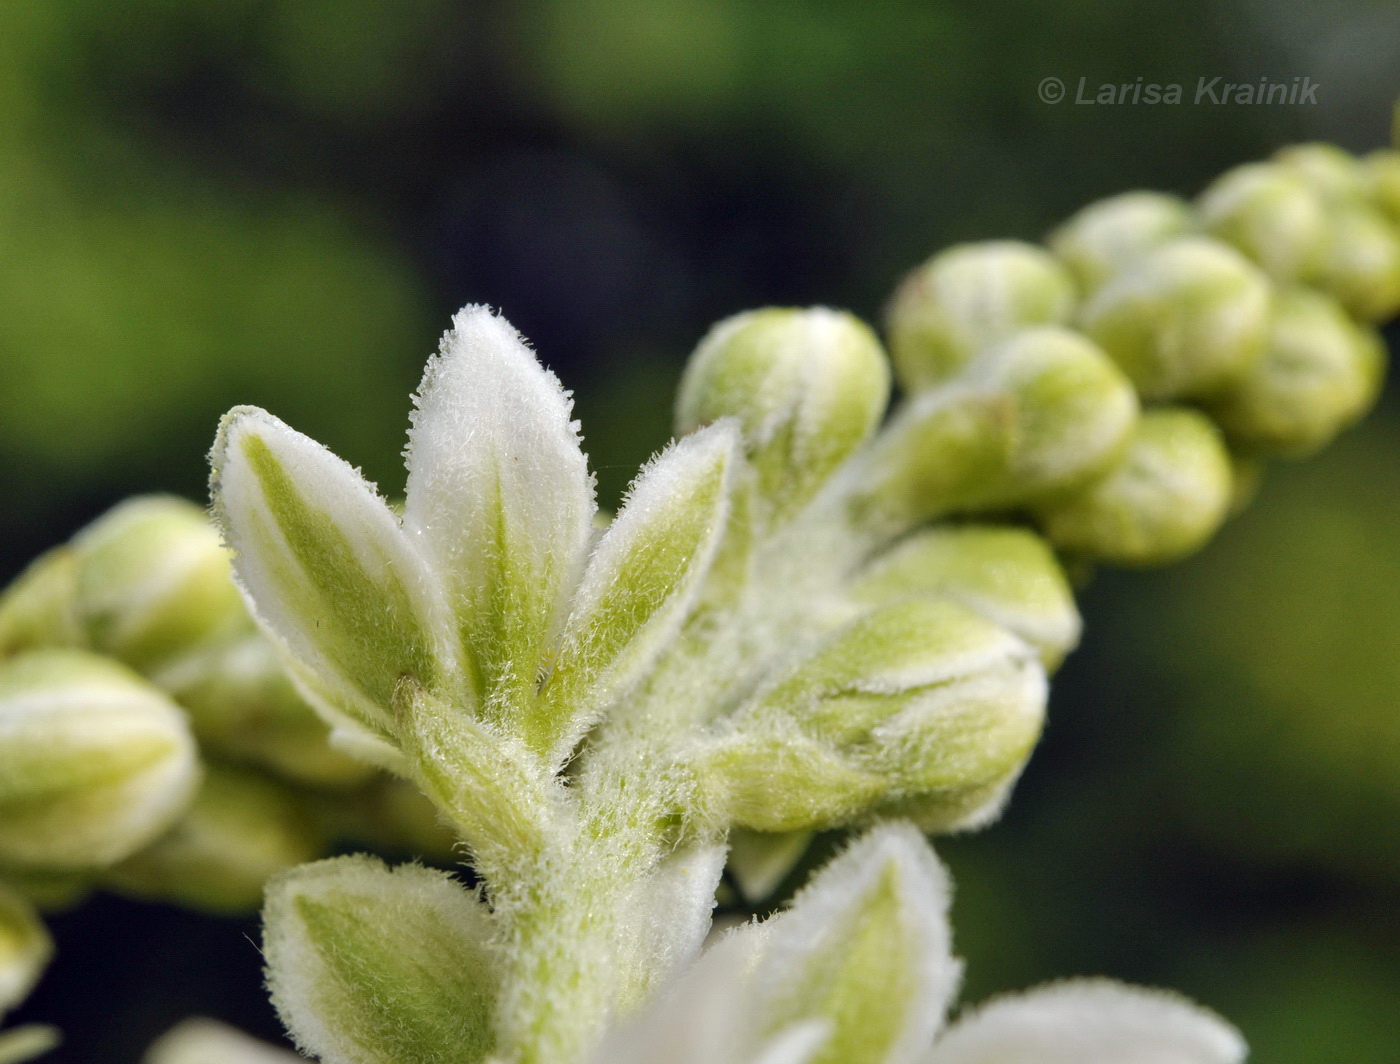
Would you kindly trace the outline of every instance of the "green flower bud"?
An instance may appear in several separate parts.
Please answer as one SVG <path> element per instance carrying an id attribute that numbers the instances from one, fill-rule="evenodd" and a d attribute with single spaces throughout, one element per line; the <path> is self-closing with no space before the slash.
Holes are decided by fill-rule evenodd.
<path id="1" fill-rule="evenodd" d="M 161 838 L 106 872 L 105 884 L 136 896 L 165 900 L 208 911 L 234 913 L 253 910 L 261 903 L 264 883 L 275 873 L 320 857 L 325 843 L 295 792 L 253 773 L 210 765 L 200 789 L 186 814 Z"/>
<path id="2" fill-rule="evenodd" d="M 1032 530 L 1017 527 L 968 525 L 928 529 L 906 539 L 870 564 L 854 581 L 849 592 L 857 600 L 876 604 L 913 596 L 946 596 L 1010 631 L 1038 649 L 1043 665 L 1052 670 L 1077 643 L 1082 625 L 1067 578 L 1048 544 Z"/>
<path id="3" fill-rule="evenodd" d="M 1387 217 L 1393 225 L 1400 226 L 1400 150 L 1381 150 L 1363 159 L 1363 177 L 1369 198 Z"/>
<path id="4" fill-rule="evenodd" d="M 1085 331 L 1123 368 L 1145 398 L 1202 397 L 1223 389 L 1243 375 L 1261 352 L 1267 330 L 1271 291 L 1267 278 L 1241 255 L 1225 245 L 1203 238 L 1184 238 L 1160 246 L 1097 292 L 1083 309 L 1082 322 Z"/>
<path id="5" fill-rule="evenodd" d="M 1362 201 L 1337 207 L 1332 214 L 1332 235 L 1318 284 L 1337 299 L 1351 313 L 1365 322 L 1383 323 L 1400 311 L 1400 234 L 1377 209 Z"/>
<path id="6" fill-rule="evenodd" d="M 1121 463 L 1105 477 L 1074 496 L 1037 510 L 1043 530 L 1052 543 L 1063 550 L 1123 565 L 1157 565 L 1182 557 L 1203 545 L 1225 519 L 1232 497 L 1230 457 L 1213 422 L 1197 412 L 1181 408 L 1163 408 L 1146 411 Z"/>
<path id="7" fill-rule="evenodd" d="M 0 1015 L 12 1008 L 27 996 L 51 958 L 53 950 L 52 942 L 42 921 L 27 900 L 0 883 Z"/>
<path id="8" fill-rule="evenodd" d="M 1198 223 L 1189 205 L 1178 197 L 1156 192 L 1137 191 L 1119 195 L 1085 207 L 1050 235 L 1047 242 L 1052 250 L 1070 269 L 1084 290 L 1090 293 L 1141 258 L 1149 251 L 1175 238 L 1192 234 L 1198 229 Z"/>
<path id="9" fill-rule="evenodd" d="M 199 507 L 178 498 L 157 496 L 137 498 L 122 503 L 83 530 L 73 540 L 78 559 L 76 609 L 90 646 L 146 672 L 203 641 L 213 639 L 247 622 L 244 607 L 231 578 L 229 560 L 216 530 Z"/>
<path id="10" fill-rule="evenodd" d="M 888 332 L 896 372 L 903 388 L 912 393 L 942 382 L 957 374 L 980 351 L 1027 327 L 1065 324 L 1072 314 L 1076 300 L 1075 285 L 1066 270 L 1046 250 L 1010 240 L 957 246 L 941 252 L 912 273 L 897 289 L 888 312 Z"/>
<path id="11" fill-rule="evenodd" d="M 115 662 L 76 650 L 34 650 L 0 663 L 0 862 L 54 869 L 98 867 L 116 862 L 153 840 L 182 813 L 195 789 L 198 773 L 195 747 L 181 711 L 161 693 Z"/>
<path id="12" fill-rule="evenodd" d="M 1356 325 L 1335 301 L 1311 289 L 1295 288 L 1278 293 L 1269 338 L 1264 354 L 1233 390 L 1210 407 L 1211 414 L 1229 435 L 1258 452 L 1301 455 L 1317 450 L 1360 416 L 1376 400 L 1384 367 L 1384 344 L 1374 330 Z"/>
<path id="13" fill-rule="evenodd" d="M 714 326 L 692 354 L 678 393 L 677 428 L 682 434 L 725 417 L 736 417 L 741 423 L 746 450 L 757 471 L 762 495 L 789 510 L 809 499 L 843 461 L 870 436 L 885 410 L 890 386 L 888 362 L 874 333 L 854 316 L 824 308 L 798 309 L 771 308 L 738 314 Z"/>
<path id="14" fill-rule="evenodd" d="M 960 792 L 1019 771 L 1040 733 L 1046 690 L 1044 673 L 1029 647 L 1011 634 L 949 599 L 909 599 L 880 607 L 835 633 L 792 669 L 769 684 L 731 721 L 736 734 L 724 752 L 741 748 L 748 756 L 721 763 L 735 794 L 766 799 L 730 805 L 733 822 L 759 830 L 796 830 L 832 826 L 868 811 L 879 800 Z M 765 807 L 786 813 L 779 823 L 760 811 Z M 874 794 L 867 783 L 872 778 L 881 784 Z"/>
<path id="15" fill-rule="evenodd" d="M 71 547 L 63 546 L 52 549 L 33 561 L 0 596 L 0 659 L 24 650 L 42 646 L 79 646 L 83 641 L 83 634 L 75 613 L 77 561 Z"/>
<path id="16" fill-rule="evenodd" d="M 874 521 L 903 527 L 953 511 L 1003 508 L 1070 489 L 1099 475 L 1115 461 L 1135 422 L 1138 402 L 1128 379 L 1094 344 L 1067 330 L 1048 327 L 1023 331 L 982 355 L 974 372 L 953 386 L 924 393 L 899 413 L 873 449 L 856 505 L 872 512 Z"/>
<path id="17" fill-rule="evenodd" d="M 1334 145 L 1323 143 L 1289 145 L 1275 153 L 1273 161 L 1297 173 L 1330 202 L 1341 202 L 1359 199 L 1367 193 L 1365 183 L 1358 161 L 1353 155 Z"/>
<path id="18" fill-rule="evenodd" d="M 1278 164 L 1256 163 L 1235 168 L 1214 181 L 1200 197 L 1199 208 L 1208 231 L 1242 251 L 1273 277 L 1284 281 L 1314 279 L 1321 270 L 1327 249 L 1331 221 L 1324 199 L 1302 175 Z"/>
<path id="19" fill-rule="evenodd" d="M 156 682 L 185 708 L 200 744 L 216 754 L 265 767 L 284 778 L 317 786 L 343 786 L 364 781 L 375 769 L 330 746 L 330 728 L 296 692 L 270 642 L 254 630 L 249 622 L 247 634 L 183 657 L 157 674 Z"/>

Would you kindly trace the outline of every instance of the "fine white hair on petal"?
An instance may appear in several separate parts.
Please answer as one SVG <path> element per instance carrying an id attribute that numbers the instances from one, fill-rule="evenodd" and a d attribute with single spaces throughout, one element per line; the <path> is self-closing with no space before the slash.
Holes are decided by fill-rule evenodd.
<path id="1" fill-rule="evenodd" d="M 1241 1034 L 1221 1018 L 1174 993 L 1131 986 L 1106 979 L 1070 980 L 995 1000 L 959 1020 L 939 1040 L 926 1064 L 1239 1064 L 1248 1051 Z"/>
<path id="2" fill-rule="evenodd" d="M 765 998 L 759 1009 L 800 1010 L 802 1003 L 782 1000 L 783 988 L 804 983 L 804 971 L 832 944 L 830 939 L 862 912 L 873 892 L 892 882 L 897 897 L 900 946 L 908 950 L 915 999 L 907 1003 L 901 1031 L 883 1058 L 889 1064 L 919 1059 L 940 1027 L 961 979 L 961 964 L 951 954 L 951 932 L 946 918 L 952 889 L 948 875 L 921 833 L 910 823 L 891 823 L 874 828 L 827 865 L 795 899 L 791 909 L 768 922 L 769 944 L 754 976 L 755 991 Z"/>
<path id="3" fill-rule="evenodd" d="M 564 606 L 586 559 L 595 507 L 592 482 L 572 411 L 572 400 L 554 375 L 542 366 L 511 324 L 484 306 L 467 306 L 455 316 L 437 354 L 429 362 L 416 397 L 406 456 L 409 471 L 403 526 L 420 543 L 448 588 L 460 626 L 487 673 L 482 679 L 524 688 L 535 683 L 538 660 L 561 625 Z"/>
<path id="4" fill-rule="evenodd" d="M 749 982 L 755 960 L 768 937 L 761 926 L 749 924 L 729 932 L 659 993 L 641 1013 L 611 1029 L 590 1060 L 590 1064 L 653 1064 L 664 1059 L 669 1064 L 746 1064 L 746 1042 L 743 1035 L 753 1024 L 742 1022 L 752 1007 Z"/>

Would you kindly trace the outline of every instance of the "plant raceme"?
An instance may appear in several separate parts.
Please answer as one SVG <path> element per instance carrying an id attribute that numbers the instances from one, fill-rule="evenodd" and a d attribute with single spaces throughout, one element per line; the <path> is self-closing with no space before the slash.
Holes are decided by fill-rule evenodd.
<path id="1" fill-rule="evenodd" d="M 1312 145 L 1226 175 L 1196 204 L 1139 192 L 1090 207 L 1052 235 L 1049 250 L 1010 241 L 950 248 L 916 271 L 892 299 L 887 334 L 904 399 L 887 419 L 892 370 L 876 334 L 850 315 L 822 308 L 749 311 L 716 325 L 693 354 L 677 398 L 678 439 L 640 472 L 615 518 L 599 513 L 569 396 L 503 318 L 480 306 L 457 314 L 414 399 L 406 498 L 397 508 L 343 460 L 259 408 L 236 408 L 222 422 L 212 454 L 214 514 L 260 637 L 196 549 L 174 562 L 152 542 L 186 517 L 144 501 L 35 565 L 0 604 L 0 808 L 28 811 L 0 823 L 0 862 L 27 874 L 75 869 L 136 890 L 187 879 L 186 901 L 217 906 L 237 844 L 211 850 L 190 840 L 244 837 L 273 799 L 216 765 L 193 800 L 199 767 L 180 705 L 204 747 L 287 774 L 307 760 L 317 781 L 356 776 L 349 754 L 415 784 L 466 849 L 476 887 L 423 867 L 348 856 L 291 868 L 271 880 L 264 911 L 272 999 L 299 1047 L 329 1064 L 651 1061 L 871 1064 L 1048 1061 L 1214 1064 L 1243 1058 L 1238 1034 L 1182 1000 L 1104 982 L 1069 983 L 994 1003 L 942 1029 L 959 977 L 948 943 L 946 878 L 921 833 L 973 828 L 996 817 L 1041 732 L 1049 674 L 1078 640 L 1080 621 L 1061 562 L 1157 565 L 1196 550 L 1244 500 L 1263 458 L 1313 451 L 1362 414 L 1380 387 L 1384 349 L 1374 326 L 1400 309 L 1400 154 L 1358 160 Z M 864 831 L 780 916 L 724 935 L 698 959 L 725 860 L 749 900 L 764 900 L 792 868 L 815 830 Z M 298 724 L 258 732 L 236 706 L 275 650 L 300 695 L 330 726 L 334 755 Z M 203 1027 L 160 1050 L 171 1061 L 234 1042 Z M 78 715 L 101 703 L 106 753 L 84 754 Z M 15 967 L 20 994 L 43 957 L 32 950 Z M 82 822 L 55 850 L 46 824 Z M 292 845 L 257 867 L 295 864 Z"/>

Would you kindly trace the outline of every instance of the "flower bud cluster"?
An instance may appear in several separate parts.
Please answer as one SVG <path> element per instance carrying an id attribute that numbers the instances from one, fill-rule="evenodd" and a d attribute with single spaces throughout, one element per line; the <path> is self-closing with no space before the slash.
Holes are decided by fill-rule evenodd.
<path id="1" fill-rule="evenodd" d="M 1242 493 L 1231 472 L 1260 459 L 1312 453 L 1363 414 L 1379 393 L 1386 353 L 1376 326 L 1400 312 L 1400 152 L 1381 151 L 1361 161 L 1329 145 L 1302 145 L 1227 172 L 1191 203 L 1165 194 L 1133 192 L 1091 205 L 1050 235 L 1047 248 L 1003 242 L 960 246 L 934 256 L 898 289 L 889 307 L 889 334 L 895 372 L 908 397 L 877 449 L 863 504 L 896 529 L 958 512 L 1017 511 L 1027 515 L 1060 551 L 1083 558 L 1127 565 L 1161 564 L 1193 551 L 1210 537 Z M 997 373 L 1010 345 L 1041 349 L 1047 362 L 1071 334 L 1082 344 L 1077 382 L 1067 369 L 1036 394 Z M 1056 420 L 1068 445 L 1054 448 Z"/>

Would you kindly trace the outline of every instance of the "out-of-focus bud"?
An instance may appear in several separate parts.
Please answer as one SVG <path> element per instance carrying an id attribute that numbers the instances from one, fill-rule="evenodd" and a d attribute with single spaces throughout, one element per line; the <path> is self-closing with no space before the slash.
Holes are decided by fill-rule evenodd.
<path id="1" fill-rule="evenodd" d="M 1086 332 L 1121 366 L 1145 398 L 1202 397 L 1222 390 L 1243 375 L 1260 354 L 1268 326 L 1271 286 L 1262 272 L 1232 248 L 1206 238 L 1183 238 L 1161 246 L 1102 288 L 1085 306 L 1081 320 Z"/>
<path id="2" fill-rule="evenodd" d="M 681 434 L 725 417 L 737 417 L 742 427 L 745 448 L 758 473 L 760 491 L 780 509 L 789 510 L 808 500 L 835 470 L 873 432 L 886 406 L 890 386 L 888 361 L 874 332 L 852 315 L 820 307 L 807 309 L 771 308 L 738 314 L 714 326 L 692 354 L 679 390 L 676 425 Z"/>
<path id="3" fill-rule="evenodd" d="M 218 533 L 201 508 L 175 497 L 138 497 L 118 505 L 74 537 L 73 545 L 78 559 L 75 609 L 90 646 L 145 672 L 196 645 L 246 624 L 246 613 L 231 577 L 229 560 Z"/>
<path id="4" fill-rule="evenodd" d="M 1115 461 L 1137 418 L 1137 398 L 1126 376 L 1093 344 L 1070 330 L 1048 327 L 1022 331 L 981 356 L 974 371 L 952 386 L 923 393 L 901 411 L 873 448 L 857 496 L 857 506 L 871 514 L 871 521 L 900 528 L 953 511 L 1003 508 L 1067 490 L 1099 475 Z"/>
<path id="5" fill-rule="evenodd" d="M 736 829 L 730 832 L 727 869 L 744 901 L 755 904 L 768 900 L 796 868 L 806 854 L 814 834 L 808 831 L 773 833 Z"/>
<path id="6" fill-rule="evenodd" d="M 1351 313 L 1363 321 L 1378 323 L 1388 320 L 1400 309 L 1400 236 L 1380 210 L 1360 200 L 1336 207 L 1332 212 L 1331 236 L 1318 285 L 1331 294 Z"/>
<path id="7" fill-rule="evenodd" d="M 1045 535 L 1060 549 L 1092 558 L 1125 565 L 1159 565 L 1183 556 L 1202 546 L 1226 517 L 1232 498 L 1230 459 L 1216 426 L 1205 416 L 1185 408 L 1164 408 L 1146 411 L 1122 461 L 1111 473 L 1073 496 L 1037 511 Z"/>
<path id="8" fill-rule="evenodd" d="M 50 550 L 33 561 L 0 596 L 0 658 L 38 646 L 76 646 L 82 643 L 83 635 L 75 614 L 77 561 L 71 547 L 62 546 Z"/>
<path id="9" fill-rule="evenodd" d="M 1300 455 L 1317 450 L 1360 416 L 1375 401 L 1384 371 L 1384 344 L 1372 328 L 1356 325 L 1335 301 L 1309 288 L 1282 290 L 1276 298 L 1273 321 L 1264 354 L 1237 386 L 1210 407 L 1213 416 L 1232 438 L 1261 453 Z"/>
<path id="10" fill-rule="evenodd" d="M 735 796 L 759 791 L 787 816 L 775 823 L 759 802 L 731 802 L 727 810 L 734 823 L 758 830 L 802 830 L 846 822 L 882 802 L 914 796 L 933 798 L 1000 780 L 1019 771 L 1040 733 L 1046 692 L 1045 675 L 1030 646 L 950 599 L 909 599 L 880 607 L 834 634 L 804 660 L 763 689 L 733 720 L 732 746 L 753 746 L 752 757 L 724 760 L 710 766 Z M 828 800 L 826 790 L 848 777 L 850 795 L 840 796 L 847 806 Z M 863 793 L 857 782 L 873 778 L 881 784 L 876 794 Z M 814 754 L 820 763 L 801 775 L 794 770 Z M 766 752 L 753 745 L 762 736 L 768 740 Z M 799 816 L 804 807 L 812 811 L 809 820 Z"/>
<path id="11" fill-rule="evenodd" d="M 304 1064 L 305 1058 L 253 1038 L 236 1029 L 214 1020 L 199 1017 L 183 1021 L 160 1037 L 148 1050 L 141 1064 Z"/>
<path id="12" fill-rule="evenodd" d="M 1263 267 L 1273 278 L 1286 281 L 1314 279 L 1319 273 L 1328 249 L 1330 221 L 1324 199 L 1302 175 L 1278 164 L 1254 163 L 1235 168 L 1214 181 L 1201 196 L 1198 204 L 1205 226 L 1215 236 L 1233 245 Z"/>
<path id="13" fill-rule="evenodd" d="M 1065 268 L 1043 249 L 1021 242 L 1001 241 L 956 246 L 938 254 L 908 276 L 895 293 L 888 314 L 888 332 L 896 373 L 903 388 L 911 394 L 942 382 L 957 374 L 978 352 L 1027 327 L 1065 324 L 1075 309 L 1075 285 Z"/>
<path id="14" fill-rule="evenodd" d="M 1353 155 L 1332 144 L 1316 142 L 1288 146 L 1275 153 L 1273 161 L 1297 173 L 1330 202 L 1341 202 L 1359 199 L 1365 195 L 1366 186 L 1358 161 Z"/>
<path id="15" fill-rule="evenodd" d="M 161 693 L 113 661 L 76 650 L 34 650 L 0 663 L 0 862 L 40 868 L 73 869 L 111 865 L 153 840 L 183 812 L 196 786 L 199 771 L 194 744 L 181 711 Z"/>
<path id="16" fill-rule="evenodd" d="M 1049 246 L 1068 266 L 1085 292 L 1092 292 L 1116 274 L 1126 269 L 1152 249 L 1178 237 L 1189 235 L 1198 230 L 1198 222 L 1188 204 L 1178 197 L 1156 192 L 1136 191 L 1106 199 L 1082 209 L 1048 237 Z"/>
<path id="17" fill-rule="evenodd" d="M 52 943 L 41 919 L 26 899 L 0 883 L 0 1015 L 12 1008 L 27 996 L 51 958 L 53 950 Z"/>
<path id="18" fill-rule="evenodd" d="M 326 840 L 320 835 L 298 796 L 287 788 L 252 773 L 219 766 L 209 766 L 200 789 L 188 811 L 166 834 L 105 873 L 105 884 L 134 895 L 168 901 L 203 910 L 234 913 L 252 911 L 261 903 L 264 883 L 275 873 L 320 857 Z"/>
<path id="19" fill-rule="evenodd" d="M 869 565 L 854 580 L 849 593 L 860 602 L 881 603 L 914 596 L 946 595 L 1017 635 L 1038 649 L 1044 666 L 1053 669 L 1077 643 L 1082 625 L 1066 575 L 1046 541 L 1029 529 L 1008 526 L 968 525 L 932 528 L 905 539 Z"/>
<path id="20" fill-rule="evenodd" d="M 261 765 L 288 779 L 320 786 L 345 786 L 365 780 L 376 770 L 330 746 L 330 728 L 299 695 L 284 671 L 271 643 L 249 625 L 246 634 L 183 657 L 157 674 L 153 679 L 185 708 L 201 744 L 218 755 Z"/>
<path id="21" fill-rule="evenodd" d="M 1393 225 L 1400 226 L 1400 150 L 1382 150 L 1371 154 L 1362 161 L 1363 177 L 1369 198 L 1388 218 Z"/>

